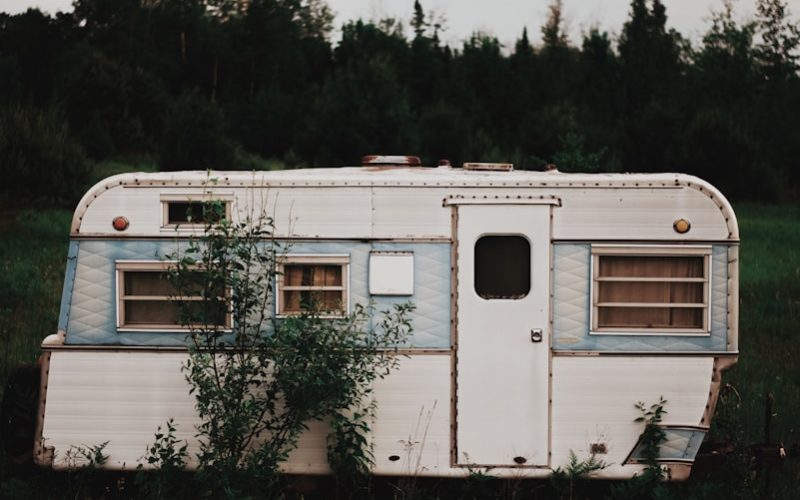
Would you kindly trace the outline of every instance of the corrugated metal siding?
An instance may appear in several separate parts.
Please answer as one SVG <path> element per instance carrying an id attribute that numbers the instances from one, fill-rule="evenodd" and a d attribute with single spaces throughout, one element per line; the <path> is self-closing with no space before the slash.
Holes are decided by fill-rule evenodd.
<path id="1" fill-rule="evenodd" d="M 589 335 L 591 310 L 590 297 L 591 277 L 590 273 L 591 245 L 555 244 L 553 248 L 553 350 L 560 351 L 722 351 L 727 350 L 728 245 L 714 245 L 712 251 L 711 302 L 711 334 L 706 336 L 634 334 L 628 335 Z"/>
<path id="2" fill-rule="evenodd" d="M 446 243 L 389 243 L 321 242 L 293 242 L 283 248 L 289 253 L 350 254 L 350 290 L 351 304 L 359 303 L 365 305 L 373 298 L 378 310 L 389 309 L 393 303 L 411 300 L 418 308 L 411 315 L 414 328 L 411 345 L 418 348 L 448 348 L 450 344 L 450 246 Z M 64 310 L 69 311 L 66 326 L 68 344 L 91 345 L 110 345 L 181 346 L 185 344 L 185 334 L 161 332 L 117 332 L 116 315 L 115 260 L 160 260 L 177 249 L 176 242 L 167 240 L 84 240 L 79 242 L 80 250 L 77 260 L 72 301 L 63 303 Z M 409 297 L 370 297 L 368 290 L 368 263 L 370 250 L 412 251 L 415 259 L 415 294 Z"/>
<path id="3" fill-rule="evenodd" d="M 187 385 L 181 367 L 186 355 L 176 353 L 86 352 L 55 352 L 51 355 L 43 431 L 44 445 L 56 449 L 55 467 L 65 467 L 66 451 L 75 446 L 91 447 L 109 441 L 104 453 L 109 456 L 109 466 L 116 468 L 135 469 L 138 459 L 146 454 L 147 445 L 152 443 L 158 426 L 163 426 L 169 417 L 173 417 L 177 426 L 176 437 L 191 444 L 189 452 L 193 456 L 198 450 L 194 436 L 197 419 L 193 397 L 189 395 Z"/>
<path id="4" fill-rule="evenodd" d="M 411 238 L 432 237 L 447 238 L 451 237 L 451 209 L 442 206 L 442 201 L 450 194 L 447 189 L 435 188 L 422 189 L 416 188 L 399 188 L 373 187 L 372 191 L 373 201 L 372 234 L 373 238 L 395 238 L 400 237 Z"/>
<path id="5" fill-rule="evenodd" d="M 55 351 L 51 357 L 43 435 L 44 445 L 55 449 L 55 466 L 64 467 L 67 451 L 74 446 L 91 447 L 109 441 L 104 451 L 109 457 L 108 468 L 134 470 L 153 440 L 156 429 L 172 417 L 177 425 L 176 437 L 189 443 L 190 456 L 197 452 L 195 405 L 180 367 L 187 354 L 162 352 L 104 352 Z M 633 421 L 639 415 L 633 404 L 639 401 L 652 405 L 661 395 L 667 400 L 664 424 L 687 426 L 699 424 L 706 403 L 714 358 L 687 357 L 554 357 L 553 358 L 552 435 L 552 467 L 566 466 L 570 449 L 585 459 L 592 443 L 605 443 L 609 453 L 600 457 L 613 465 L 597 477 L 617 478 L 628 477 L 642 469 L 639 465 L 621 465 L 638 440 L 642 425 Z M 377 409 L 371 436 L 377 474 L 402 475 L 466 476 L 471 470 L 466 467 L 450 468 L 451 424 L 451 358 L 447 355 L 418 355 L 400 360 L 401 368 L 373 386 Z M 283 470 L 296 473 L 323 473 L 327 471 L 325 441 L 328 430 L 324 423 L 312 422 Z M 510 477 L 545 477 L 551 470 L 494 468 L 489 474 Z M 695 446 L 675 437 L 663 452 L 687 457 Z"/>
<path id="6" fill-rule="evenodd" d="M 635 184 L 647 185 L 632 178 L 627 189 L 605 190 L 601 189 L 585 190 L 576 189 L 562 195 L 562 207 L 554 211 L 553 224 L 554 239 L 569 240 L 622 240 L 626 239 L 641 240 L 727 240 L 729 232 L 714 201 L 699 191 L 692 189 L 653 190 L 644 188 L 630 189 Z M 691 230 L 684 236 L 677 235 L 672 227 L 673 222 L 679 218 L 685 218 L 691 222 Z"/>
<path id="7" fill-rule="evenodd" d="M 666 357 L 656 356 L 634 357 L 612 356 L 558 356 L 553 359 L 552 447 L 554 464 L 567 464 L 569 450 L 573 450 L 581 458 L 589 457 L 591 443 L 605 443 L 609 452 L 599 458 L 616 465 L 606 472 L 610 475 L 620 473 L 619 466 L 633 449 L 642 430 L 642 424 L 633 421 L 641 415 L 634 406 L 637 402 L 644 402 L 647 407 L 658 402 L 660 397 L 666 398 L 664 425 L 699 425 L 708 399 L 713 367 L 713 357 Z"/>
<path id="8" fill-rule="evenodd" d="M 73 446 L 91 447 L 109 441 L 103 452 L 109 457 L 108 467 L 133 470 L 152 444 L 156 430 L 170 418 L 174 418 L 177 429 L 176 437 L 189 443 L 189 454 L 194 455 L 198 450 L 195 427 L 198 422 L 189 388 L 181 369 L 186 353 L 108 352 L 54 352 L 51 358 L 43 434 L 45 446 L 56 448 L 56 467 L 66 467 L 66 453 Z M 376 472 L 386 474 L 414 471 L 418 459 L 428 472 L 449 468 L 450 357 L 442 355 L 419 355 L 400 360 L 400 368 L 385 379 L 376 382 L 374 388 L 377 410 L 373 431 Z M 312 421 L 284 468 L 289 473 L 323 473 L 328 471 L 326 456 L 327 424 Z M 399 455 L 403 459 L 395 462 L 389 460 L 390 455 Z"/>

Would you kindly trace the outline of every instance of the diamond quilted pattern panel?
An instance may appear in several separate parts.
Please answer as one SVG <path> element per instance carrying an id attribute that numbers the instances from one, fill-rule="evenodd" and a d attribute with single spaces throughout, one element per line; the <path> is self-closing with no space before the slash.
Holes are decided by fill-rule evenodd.
<path id="1" fill-rule="evenodd" d="M 714 246 L 712 255 L 711 310 L 712 344 L 711 348 L 715 350 L 727 350 L 727 338 L 728 268 L 728 248 L 725 246 Z"/>
<path id="2" fill-rule="evenodd" d="M 711 334 L 707 336 L 649 335 L 589 335 L 589 329 L 591 275 L 590 270 L 591 249 L 589 245 L 556 244 L 553 248 L 553 349 L 565 351 L 575 350 L 604 351 L 721 351 L 727 350 L 727 246 L 717 245 L 712 249 L 711 315 Z"/>
<path id="3" fill-rule="evenodd" d="M 411 251 L 414 255 L 414 295 L 410 297 L 373 297 L 378 310 L 389 309 L 393 303 L 411 300 L 417 308 L 413 315 L 413 325 L 414 331 L 411 343 L 414 348 L 450 348 L 450 246 L 446 243 L 419 243 L 415 244 L 375 243 L 372 249 L 380 251 Z"/>
<path id="4" fill-rule="evenodd" d="M 66 285 L 63 303 L 63 314 L 69 344 L 172 346 L 184 345 L 186 341 L 184 333 L 138 332 L 116 332 L 116 291 L 115 260 L 159 260 L 176 250 L 175 242 L 155 241 L 98 241 L 86 240 L 75 246 L 76 258 L 74 284 L 71 289 L 71 301 L 67 297 Z M 411 344 L 419 348 L 448 348 L 450 335 L 450 246 L 446 243 L 402 244 L 389 243 L 381 244 L 338 242 L 298 242 L 287 246 L 286 253 L 350 254 L 350 304 L 368 304 L 370 299 L 368 292 L 368 263 L 370 249 L 413 251 L 415 258 L 415 294 L 411 297 L 381 297 L 375 301 L 378 310 L 390 308 L 392 303 L 410 300 L 418 307 L 412 316 L 414 332 Z"/>
<path id="5" fill-rule="evenodd" d="M 578 345 L 584 341 L 588 333 L 590 290 L 590 245 L 553 245 L 553 288 L 554 292 L 553 303 L 553 319 L 554 347 L 566 347 Z"/>
<path id="6" fill-rule="evenodd" d="M 115 260 L 159 260 L 176 249 L 175 242 L 153 241 L 80 241 L 71 303 L 68 316 L 66 342 L 70 344 L 104 344 L 117 345 L 121 344 L 144 345 L 182 345 L 184 334 L 125 333 L 121 335 L 116 332 L 116 291 Z"/>
<path id="7" fill-rule="evenodd" d="M 71 305 L 74 287 L 75 275 L 79 245 L 77 241 L 71 241 L 68 250 L 67 264 L 65 273 L 58 324 L 57 331 L 66 331 L 68 324 Z"/>

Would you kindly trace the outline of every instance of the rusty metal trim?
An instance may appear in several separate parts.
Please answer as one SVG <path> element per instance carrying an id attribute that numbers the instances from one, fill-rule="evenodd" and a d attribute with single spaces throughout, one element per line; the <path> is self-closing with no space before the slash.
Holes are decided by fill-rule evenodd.
<path id="1" fill-rule="evenodd" d="M 718 401 L 721 386 L 722 372 L 735 365 L 738 361 L 738 356 L 719 356 L 714 358 L 708 398 L 700 423 L 701 426 L 709 426 L 716 409 Z"/>
<path id="2" fill-rule="evenodd" d="M 42 345 L 42 351 L 48 353 L 59 351 L 67 352 L 71 351 L 78 352 L 188 352 L 188 348 L 184 346 L 155 346 L 133 345 L 96 345 L 74 344 L 66 344 L 64 345 Z M 416 349 L 395 349 L 388 348 L 379 350 L 379 352 L 390 355 L 407 356 L 436 355 L 451 355 L 451 349 L 424 348 Z"/>
<path id="3" fill-rule="evenodd" d="M 33 459 L 35 464 L 47 467 L 52 467 L 54 459 L 54 451 L 53 447 L 46 447 L 43 433 L 46 403 L 46 396 L 49 374 L 51 352 L 43 352 L 40 356 L 38 361 L 41 370 L 39 394 L 39 402 L 37 410 L 36 429 L 34 434 L 33 453 Z"/>
<path id="4" fill-rule="evenodd" d="M 531 195 L 508 195 L 480 196 L 474 195 L 470 196 L 456 195 L 451 195 L 443 200 L 443 207 L 458 205 L 549 205 L 562 206 L 561 198 L 553 195 L 541 195 L 537 196 Z"/>
<path id="5" fill-rule="evenodd" d="M 506 464 L 489 464 L 467 463 L 455 464 L 451 467 L 465 469 L 485 468 L 488 469 L 538 469 L 540 470 L 551 469 L 550 465 L 528 465 Z"/>
<path id="6" fill-rule="evenodd" d="M 554 305 L 554 260 L 553 241 L 554 211 L 551 205 L 549 214 L 548 249 L 548 264 L 549 274 L 547 278 L 548 288 L 548 392 L 547 459 L 548 466 L 552 467 L 552 457 L 553 447 L 552 443 L 553 427 L 553 364 L 554 352 L 553 347 L 554 327 L 554 317 L 553 313 Z"/>
<path id="7" fill-rule="evenodd" d="M 451 316 L 450 320 L 451 326 L 451 336 L 450 345 L 452 354 L 451 361 L 450 433 L 450 467 L 456 467 L 458 462 L 457 437 L 458 422 L 457 417 L 458 359 L 458 256 L 458 207 L 454 205 L 451 209 L 451 260 L 450 264 L 451 272 Z"/>
<path id="8" fill-rule="evenodd" d="M 672 481 L 682 482 L 688 480 L 690 476 L 692 468 L 692 465 L 684 463 L 670 463 L 665 466 L 667 476 L 667 480 Z"/>
<path id="9" fill-rule="evenodd" d="M 553 357 L 589 357 L 604 356 L 631 357 L 629 356 L 660 357 L 705 357 L 724 358 L 729 357 L 738 358 L 738 352 L 716 351 L 600 351 L 558 350 L 553 352 Z"/>
<path id="10" fill-rule="evenodd" d="M 318 243 L 319 241 L 348 242 L 397 243 L 449 243 L 451 238 L 444 236 L 438 236 L 375 238 L 370 236 L 358 237 L 327 237 L 317 238 L 309 236 L 271 236 L 263 238 L 266 240 L 273 239 L 282 241 L 303 242 L 311 242 Z M 70 241 L 126 241 L 149 240 L 163 240 L 184 242 L 189 240 L 188 235 L 163 235 L 117 235 L 109 236 L 102 233 L 84 233 L 82 234 L 70 234 Z"/>

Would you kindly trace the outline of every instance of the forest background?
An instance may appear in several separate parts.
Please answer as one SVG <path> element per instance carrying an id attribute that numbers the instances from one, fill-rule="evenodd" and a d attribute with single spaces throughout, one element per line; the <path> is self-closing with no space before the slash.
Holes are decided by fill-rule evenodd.
<path id="1" fill-rule="evenodd" d="M 798 198 L 800 175 L 795 163 L 800 153 L 800 78 L 798 74 L 799 27 L 781 0 L 758 0 L 754 19 L 739 20 L 731 0 L 722 0 L 709 20 L 706 33 L 694 43 L 666 25 L 668 12 L 661 0 L 632 0 L 627 20 L 616 35 L 590 28 L 576 44 L 567 38 L 561 0 L 554 1 L 540 33 L 521 32 L 514 46 L 503 46 L 497 38 L 477 32 L 459 47 L 439 42 L 447 21 L 415 1 L 412 20 L 351 21 L 343 25 L 340 42 L 331 42 L 333 15 L 323 0 L 75 0 L 74 11 L 49 16 L 33 8 L 18 15 L 0 15 L 0 206 L 26 201 L 72 206 L 98 163 L 113 160 L 144 169 L 244 169 L 322 167 L 357 164 L 362 154 L 418 154 L 427 165 L 447 157 L 455 166 L 464 161 L 506 161 L 521 169 L 539 169 L 552 161 L 562 171 L 681 171 L 708 179 L 734 200 L 786 201 Z"/>

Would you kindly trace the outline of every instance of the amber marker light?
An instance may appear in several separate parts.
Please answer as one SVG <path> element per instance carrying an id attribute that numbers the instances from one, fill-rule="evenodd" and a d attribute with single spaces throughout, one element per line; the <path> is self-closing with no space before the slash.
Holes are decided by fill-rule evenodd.
<path id="1" fill-rule="evenodd" d="M 122 216 L 118 216 L 113 219 L 112 224 L 115 230 L 122 231 L 126 230 L 129 226 L 129 222 L 127 218 Z"/>
<path id="2" fill-rule="evenodd" d="M 680 234 L 685 234 L 690 230 L 691 226 L 690 222 L 687 220 L 682 218 L 677 220 L 673 223 L 673 227 L 676 232 Z"/>

